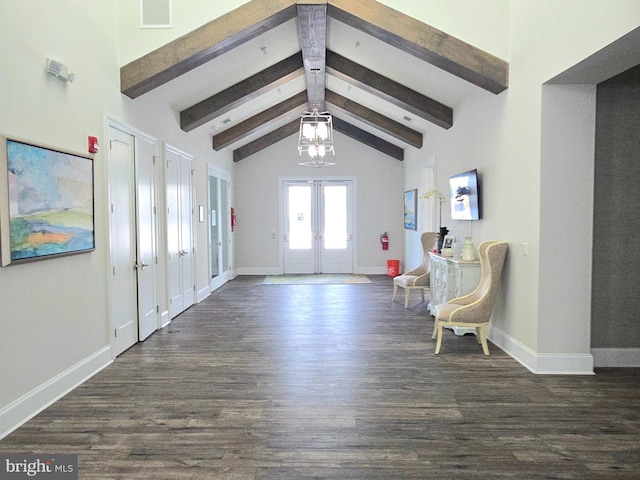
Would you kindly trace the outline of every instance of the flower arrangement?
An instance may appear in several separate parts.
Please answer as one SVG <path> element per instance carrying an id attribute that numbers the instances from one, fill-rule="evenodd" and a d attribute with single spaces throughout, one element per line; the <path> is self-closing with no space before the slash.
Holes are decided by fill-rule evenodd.
<path id="1" fill-rule="evenodd" d="M 441 229 L 441 216 L 442 204 L 446 202 L 449 199 L 444 195 L 437 189 L 431 189 L 423 194 L 420 198 L 423 199 L 429 199 L 434 198 L 438 200 L 439 210 L 439 225 Z"/>

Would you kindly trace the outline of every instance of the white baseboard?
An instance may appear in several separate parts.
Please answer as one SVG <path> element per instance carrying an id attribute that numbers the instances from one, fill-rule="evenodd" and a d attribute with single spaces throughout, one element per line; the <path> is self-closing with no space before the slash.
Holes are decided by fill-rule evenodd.
<path id="1" fill-rule="evenodd" d="M 592 352 L 594 359 L 594 367 L 640 367 L 640 348 L 593 348 Z"/>
<path id="2" fill-rule="evenodd" d="M 594 358 L 592 354 L 574 354 L 576 353 L 544 354 L 536 353 L 528 347 L 499 329 L 490 327 L 487 335 L 490 340 L 533 373 L 538 374 L 559 374 L 582 375 L 593 375 L 594 362 Z"/>
<path id="3" fill-rule="evenodd" d="M 196 303 L 200 303 L 201 302 L 205 299 L 211 294 L 211 290 L 209 286 L 207 286 L 197 291 L 197 298 Z"/>
<path id="4" fill-rule="evenodd" d="M 280 275 L 283 273 L 279 267 L 260 267 L 256 268 L 248 267 L 242 267 L 237 269 L 237 275 Z"/>
<path id="5" fill-rule="evenodd" d="M 354 270 L 355 275 L 356 274 L 373 275 L 386 275 L 388 272 L 386 267 L 359 267 Z"/>
<path id="6" fill-rule="evenodd" d="M 0 410 L 0 440 L 6 436 L 78 386 L 112 363 L 111 346 L 107 346 L 86 358 L 8 405 Z"/>

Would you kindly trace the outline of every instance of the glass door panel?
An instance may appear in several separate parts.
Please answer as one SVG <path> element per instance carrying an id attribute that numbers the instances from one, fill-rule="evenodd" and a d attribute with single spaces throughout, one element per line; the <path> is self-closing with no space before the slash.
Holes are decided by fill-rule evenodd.
<path id="1" fill-rule="evenodd" d="M 315 185 L 311 182 L 286 182 L 284 186 L 285 232 L 283 237 L 284 251 L 284 273 L 291 274 L 303 274 L 316 273 L 316 263 L 317 255 L 316 244 Z"/>
<path id="2" fill-rule="evenodd" d="M 210 166 L 208 179 L 209 185 L 209 233 L 210 267 L 210 289 L 215 290 L 232 278 L 231 252 L 232 248 L 231 241 L 231 232 L 230 203 L 231 185 L 226 174 L 220 173 Z"/>
<path id="3" fill-rule="evenodd" d="M 324 249 L 347 249 L 347 244 L 348 231 L 347 224 L 347 188 L 343 185 L 335 186 L 329 185 L 323 187 L 324 213 Z"/>
<path id="4" fill-rule="evenodd" d="M 353 269 L 352 230 L 352 181 L 343 181 L 319 180 L 315 181 L 283 182 L 284 216 L 283 253 L 285 274 L 336 273 L 351 273 Z"/>
<path id="5" fill-rule="evenodd" d="M 209 176 L 209 203 L 210 239 L 210 244 L 211 278 L 214 278 L 220 274 L 220 241 L 221 237 L 219 215 L 220 211 L 219 204 L 219 182 L 217 177 L 213 176 Z"/>

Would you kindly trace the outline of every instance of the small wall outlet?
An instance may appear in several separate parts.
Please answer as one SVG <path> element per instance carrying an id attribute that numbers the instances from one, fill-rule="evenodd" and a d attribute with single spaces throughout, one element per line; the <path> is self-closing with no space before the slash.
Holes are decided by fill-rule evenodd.
<path id="1" fill-rule="evenodd" d="M 522 244 L 522 249 L 524 257 L 529 255 L 529 246 L 526 242 Z"/>

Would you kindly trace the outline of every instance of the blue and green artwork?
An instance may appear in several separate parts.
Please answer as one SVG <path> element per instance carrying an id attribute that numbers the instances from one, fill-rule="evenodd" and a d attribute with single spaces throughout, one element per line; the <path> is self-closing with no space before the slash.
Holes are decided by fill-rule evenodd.
<path id="1" fill-rule="evenodd" d="M 91 250 L 95 248 L 94 228 L 93 161 L 89 158 L 61 152 L 38 146 L 7 139 L 7 173 L 9 197 L 10 253 L 12 261 L 26 260 Z"/>

